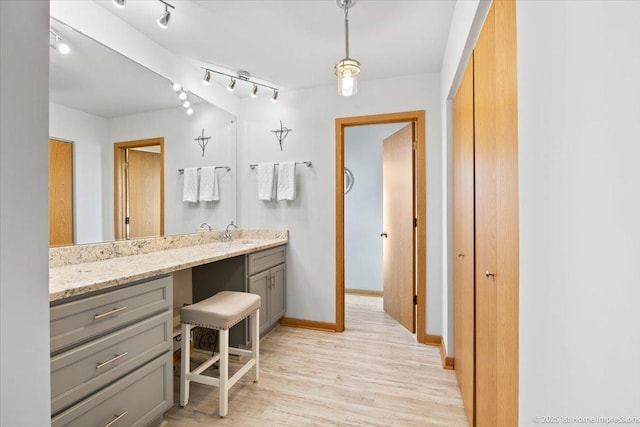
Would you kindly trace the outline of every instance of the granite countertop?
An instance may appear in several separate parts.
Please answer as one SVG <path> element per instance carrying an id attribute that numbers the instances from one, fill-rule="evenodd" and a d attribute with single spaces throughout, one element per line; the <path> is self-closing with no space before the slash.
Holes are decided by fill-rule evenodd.
<path id="1" fill-rule="evenodd" d="M 91 245 L 83 245 L 66 248 L 51 248 L 50 253 L 49 287 L 50 302 L 101 290 L 111 287 L 166 274 L 200 265 L 283 245 L 288 244 L 288 231 L 238 230 L 230 242 L 221 242 L 216 233 L 199 233 L 195 235 L 175 236 L 152 239 Z M 126 246 L 128 250 L 121 250 Z"/>

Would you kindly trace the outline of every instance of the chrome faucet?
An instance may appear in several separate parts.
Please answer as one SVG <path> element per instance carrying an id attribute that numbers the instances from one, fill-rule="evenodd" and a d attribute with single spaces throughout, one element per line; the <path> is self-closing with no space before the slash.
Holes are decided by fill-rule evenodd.
<path id="1" fill-rule="evenodd" d="M 207 229 L 210 231 L 212 231 L 212 229 L 211 225 L 210 225 L 206 222 L 205 222 L 201 224 L 199 228 L 204 228 L 205 226 L 209 228 Z"/>
<path id="2" fill-rule="evenodd" d="M 233 227 L 234 229 L 238 229 L 238 228 L 234 223 L 232 220 L 226 227 L 225 232 L 222 237 L 222 241 L 230 240 L 232 239 L 232 235 L 230 229 L 230 227 Z"/>

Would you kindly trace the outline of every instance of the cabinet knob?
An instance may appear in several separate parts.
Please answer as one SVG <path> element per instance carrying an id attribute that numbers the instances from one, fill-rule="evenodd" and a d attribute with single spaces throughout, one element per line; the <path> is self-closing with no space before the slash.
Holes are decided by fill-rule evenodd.
<path id="1" fill-rule="evenodd" d="M 463 258 L 465 256 L 464 253 L 459 253 L 456 255 L 460 258 Z"/>
<path id="2" fill-rule="evenodd" d="M 387 238 L 388 236 L 389 235 L 385 232 L 383 232 L 380 234 L 380 238 L 381 237 Z"/>
<path id="3" fill-rule="evenodd" d="M 486 270 L 485 273 L 485 277 L 489 278 L 490 277 L 496 278 L 495 277 L 495 273 L 491 273 L 490 271 Z"/>

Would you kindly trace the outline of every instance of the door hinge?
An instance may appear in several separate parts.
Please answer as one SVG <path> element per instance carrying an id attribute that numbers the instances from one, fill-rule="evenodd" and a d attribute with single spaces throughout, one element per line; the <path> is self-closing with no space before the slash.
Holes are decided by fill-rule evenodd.
<path id="1" fill-rule="evenodd" d="M 415 150 L 416 150 L 417 146 L 417 142 L 415 141 L 413 141 L 412 145 L 412 149 Z"/>
<path id="2" fill-rule="evenodd" d="M 417 218 L 414 218 L 413 221 L 413 226 L 416 227 L 417 227 L 418 223 Z"/>
<path id="3" fill-rule="evenodd" d="M 125 224 L 128 224 L 126 225 L 130 224 L 130 219 L 129 217 L 125 217 Z"/>
<path id="4" fill-rule="evenodd" d="M 416 305 L 417 305 L 418 301 L 417 300 L 417 295 L 414 295 L 413 298 L 413 304 Z"/>

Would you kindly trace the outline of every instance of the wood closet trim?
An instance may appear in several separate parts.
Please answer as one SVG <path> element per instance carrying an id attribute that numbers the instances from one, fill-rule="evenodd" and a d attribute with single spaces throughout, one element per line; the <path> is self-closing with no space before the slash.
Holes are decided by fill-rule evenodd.
<path id="1" fill-rule="evenodd" d="M 426 164 L 425 159 L 426 131 L 425 118 L 426 114 L 424 110 L 342 118 L 337 118 L 335 122 L 336 142 L 335 166 L 336 226 L 336 332 L 343 332 L 345 327 L 345 305 L 344 260 L 344 131 L 346 127 L 365 125 L 410 122 L 416 122 L 416 160 L 417 164 L 416 177 L 416 217 L 418 218 L 416 250 L 417 268 L 416 286 L 417 290 L 417 304 L 416 331 L 417 341 L 422 343 L 426 334 L 426 191 Z"/>

